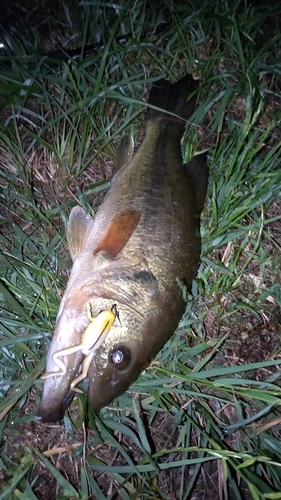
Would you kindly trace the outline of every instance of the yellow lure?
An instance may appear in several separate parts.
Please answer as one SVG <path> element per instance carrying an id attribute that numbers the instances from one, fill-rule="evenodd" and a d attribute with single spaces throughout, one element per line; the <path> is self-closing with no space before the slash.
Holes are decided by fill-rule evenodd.
<path id="1" fill-rule="evenodd" d="M 82 369 L 81 374 L 74 379 L 69 388 L 77 392 L 82 392 L 74 387 L 86 377 L 95 351 L 96 351 L 105 339 L 113 324 L 117 315 L 116 304 L 109 310 L 102 310 L 96 317 L 92 317 L 90 303 L 87 303 L 87 316 L 90 322 L 90 323 L 82 334 L 81 343 L 78 345 L 62 349 L 54 353 L 52 357 L 54 361 L 61 370 L 57 372 L 48 372 L 43 374 L 41 378 L 44 379 L 54 376 L 63 376 L 66 372 L 66 367 L 60 357 L 69 355 L 81 350 L 85 357 L 82 363 Z"/>

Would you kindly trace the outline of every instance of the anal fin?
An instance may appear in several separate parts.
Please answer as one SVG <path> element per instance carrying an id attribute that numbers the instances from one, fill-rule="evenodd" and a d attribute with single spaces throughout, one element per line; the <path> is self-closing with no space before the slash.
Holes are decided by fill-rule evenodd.
<path id="1" fill-rule="evenodd" d="M 133 142 L 130 136 L 129 135 L 125 135 L 122 139 L 116 151 L 116 152 L 113 165 L 113 175 L 132 159 L 133 153 Z"/>
<path id="2" fill-rule="evenodd" d="M 199 212 L 198 214 L 199 216 L 203 208 L 206 196 L 208 184 L 209 170 L 207 164 L 207 153 L 201 153 L 201 154 L 194 156 L 189 162 L 184 165 L 186 170 L 187 175 L 190 182 L 192 183 L 192 187 L 195 193 L 196 198 L 196 202 L 197 208 Z"/>

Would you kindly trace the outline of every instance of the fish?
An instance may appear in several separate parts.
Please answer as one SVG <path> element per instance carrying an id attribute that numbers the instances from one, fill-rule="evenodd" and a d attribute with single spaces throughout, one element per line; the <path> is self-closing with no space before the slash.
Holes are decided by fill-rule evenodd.
<path id="1" fill-rule="evenodd" d="M 129 388 L 173 334 L 185 310 L 185 305 L 181 283 L 190 289 L 197 273 L 201 250 L 200 219 L 206 196 L 208 180 L 207 152 L 197 154 L 185 165 L 182 159 L 181 142 L 187 121 L 195 110 L 198 89 L 198 85 L 189 73 L 174 83 L 162 78 L 155 82 L 151 89 L 147 106 L 145 138 L 134 156 L 130 138 L 125 135 L 121 141 L 114 162 L 114 172 L 109 189 L 93 217 L 80 206 L 74 207 L 70 213 L 67 231 L 68 246 L 73 263 L 69 279 L 58 312 L 54 333 L 48 353 L 43 393 L 38 414 L 43 421 L 52 422 L 62 418 L 75 393 L 72 389 L 83 378 L 88 378 L 87 399 L 94 412 L 98 412 Z M 111 317 L 104 328 L 99 326 L 110 313 Z M 83 351 L 84 341 L 87 337 L 87 349 Z M 88 338 L 90 330 L 93 335 L 93 342 Z M 86 353 L 88 362 L 83 362 Z"/>

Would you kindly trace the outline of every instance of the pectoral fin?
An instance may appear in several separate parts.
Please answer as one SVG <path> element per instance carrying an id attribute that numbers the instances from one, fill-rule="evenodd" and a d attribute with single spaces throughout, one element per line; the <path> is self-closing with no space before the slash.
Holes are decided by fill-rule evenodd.
<path id="1" fill-rule="evenodd" d="M 72 261 L 80 254 L 83 249 L 92 230 L 94 222 L 91 216 L 85 212 L 86 211 L 79 206 L 75 206 L 71 211 L 67 231 L 67 239 Z"/>
<path id="2" fill-rule="evenodd" d="M 133 143 L 132 139 L 129 135 L 125 135 L 122 139 L 117 149 L 114 160 L 113 167 L 113 175 L 123 166 L 128 163 L 131 159 L 133 155 Z"/>
<path id="3" fill-rule="evenodd" d="M 98 244 L 94 252 L 95 255 L 102 251 L 106 252 L 110 258 L 114 258 L 121 251 L 128 241 L 130 237 L 135 230 L 139 222 L 141 214 L 135 210 L 129 209 L 122 212 L 117 213 L 112 220 L 109 228 L 104 235 Z"/>
<path id="4" fill-rule="evenodd" d="M 188 177 L 192 185 L 192 187 L 195 193 L 196 201 L 198 212 L 198 216 L 200 215 L 203 208 L 207 192 L 209 171 L 207 164 L 207 153 L 202 153 L 193 157 L 185 166 Z"/>

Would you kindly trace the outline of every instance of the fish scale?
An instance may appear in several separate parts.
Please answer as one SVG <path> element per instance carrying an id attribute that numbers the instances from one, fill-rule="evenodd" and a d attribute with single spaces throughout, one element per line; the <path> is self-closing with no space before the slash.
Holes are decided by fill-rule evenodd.
<path id="1" fill-rule="evenodd" d="M 104 336 L 101 344 L 91 350 L 86 374 L 89 380 L 88 400 L 94 411 L 98 411 L 126 390 L 174 332 L 183 313 L 185 306 L 179 281 L 185 283 L 189 289 L 196 275 L 201 252 L 200 215 L 205 200 L 208 178 L 206 154 L 197 155 L 186 165 L 182 164 L 181 139 L 187 120 L 193 112 L 196 100 L 195 94 L 196 84 L 189 74 L 174 84 L 162 79 L 153 85 L 148 102 L 146 136 L 136 155 L 132 158 L 132 149 L 127 136 L 122 140 L 116 155 L 111 185 L 93 220 L 80 206 L 71 210 L 67 234 L 70 252 L 73 259 L 73 268 L 58 313 L 54 334 L 48 354 L 43 394 L 38 414 L 46 421 L 54 421 L 61 418 L 74 393 L 69 388 L 79 372 L 83 358 L 81 338 L 88 326 L 87 309 L 90 305 L 94 325 L 100 323 L 93 318 L 98 317 L 101 311 L 112 311 L 113 305 L 118 313 L 118 318 Z M 54 359 L 63 349 L 62 362 L 66 373 L 53 375 L 57 369 Z M 93 327 L 89 331 L 98 336 Z"/>

